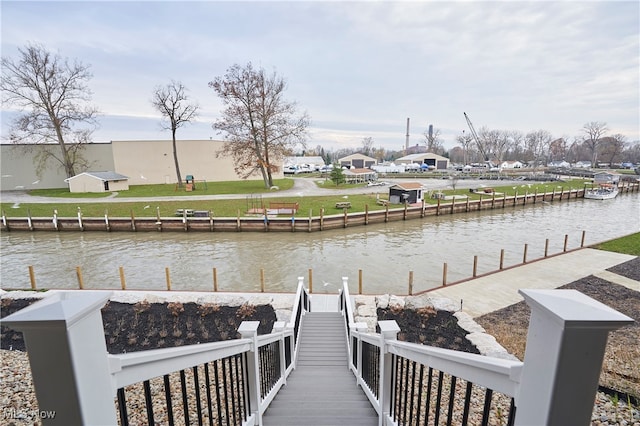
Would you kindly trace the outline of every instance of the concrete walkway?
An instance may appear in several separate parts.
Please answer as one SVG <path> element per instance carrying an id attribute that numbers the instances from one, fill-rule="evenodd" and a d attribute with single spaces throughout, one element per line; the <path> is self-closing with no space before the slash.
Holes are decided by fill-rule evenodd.
<path id="1" fill-rule="evenodd" d="M 474 318 L 503 308 L 524 300 L 517 290 L 522 289 L 553 289 L 591 275 L 640 291 L 640 282 L 606 271 L 610 267 L 632 260 L 635 256 L 593 249 L 585 248 L 530 263 L 460 283 L 430 291 L 426 294 L 450 299 L 457 303 L 462 300 L 462 310 Z"/>

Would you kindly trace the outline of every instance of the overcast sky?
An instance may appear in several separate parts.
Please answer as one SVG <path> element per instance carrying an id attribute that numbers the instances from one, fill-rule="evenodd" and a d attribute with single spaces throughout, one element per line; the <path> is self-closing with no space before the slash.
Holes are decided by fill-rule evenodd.
<path id="1" fill-rule="evenodd" d="M 422 143 L 429 124 L 440 130 L 447 148 L 455 147 L 455 137 L 468 128 L 463 113 L 467 113 L 476 128 L 529 131 L 545 128 L 556 137 L 578 137 L 585 122 L 606 122 L 612 134 L 624 134 L 630 142 L 640 139 L 639 34 L 640 3 L 636 1 L 434 2 L 279 2 L 163 1 L 121 2 L 109 1 L 33 2 L 1 1 L 2 55 L 17 58 L 17 49 L 31 43 L 40 43 L 50 50 L 91 66 L 93 102 L 102 112 L 100 129 L 93 135 L 96 141 L 170 138 L 170 132 L 161 130 L 159 115 L 150 104 L 153 88 L 176 80 L 182 82 L 202 109 L 198 122 L 178 130 L 179 139 L 222 139 L 211 126 L 223 107 L 208 83 L 232 65 L 251 63 L 282 75 L 289 83 L 285 97 L 311 116 L 310 146 L 322 145 L 327 148 L 360 147 L 364 137 L 373 137 L 375 147 L 399 150 L 405 145 L 406 119 L 411 118 L 410 145 Z M 6 134 L 7 107 L 3 105 L 3 138 Z"/>

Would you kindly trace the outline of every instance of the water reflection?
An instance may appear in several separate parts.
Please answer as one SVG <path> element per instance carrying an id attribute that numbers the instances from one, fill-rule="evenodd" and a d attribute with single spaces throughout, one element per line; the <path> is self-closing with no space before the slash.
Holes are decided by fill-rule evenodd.
<path id="1" fill-rule="evenodd" d="M 471 276 L 474 256 L 478 256 L 478 274 L 498 269 L 501 248 L 505 250 L 504 266 L 520 263 L 523 257 L 524 245 L 528 245 L 528 260 L 544 256 L 545 239 L 549 239 L 549 254 L 562 252 L 566 233 L 569 249 L 579 247 L 583 229 L 586 233 L 586 245 L 640 231 L 640 194 L 624 194 L 611 201 L 575 200 L 567 202 L 541 203 L 524 207 L 507 207 L 503 210 L 443 216 L 312 233 L 97 233 L 2 232 L 1 275 L 3 288 L 29 288 L 28 265 L 34 265 L 38 288 L 77 288 L 75 268 L 81 266 L 86 288 L 120 288 L 119 266 L 124 267 L 127 289 L 166 289 L 165 267 L 170 268 L 173 290 L 213 290 L 213 267 L 217 268 L 219 289 L 227 291 L 258 291 L 260 287 L 260 269 L 264 268 L 267 291 L 293 291 L 298 276 L 308 277 L 308 269 L 312 267 L 315 291 L 335 291 L 343 276 L 349 277 L 352 291 L 357 291 L 359 268 L 363 271 L 364 292 L 369 293 L 406 292 L 410 270 L 414 272 L 414 292 L 441 285 L 443 262 L 448 263 L 448 283 Z"/>

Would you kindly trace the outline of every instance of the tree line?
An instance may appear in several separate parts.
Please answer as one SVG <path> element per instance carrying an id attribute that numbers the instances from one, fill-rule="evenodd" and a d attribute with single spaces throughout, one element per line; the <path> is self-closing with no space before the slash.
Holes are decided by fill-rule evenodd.
<path id="1" fill-rule="evenodd" d="M 26 148 L 39 146 L 34 159 L 37 174 L 53 163 L 63 168 L 68 178 L 89 169 L 90 165 L 82 152 L 98 125 L 99 110 L 91 102 L 92 93 L 88 85 L 92 75 L 89 65 L 54 54 L 40 44 L 31 44 L 18 50 L 18 58 L 3 57 L 1 62 L 3 71 L 0 84 L 4 103 L 19 108 L 21 112 L 11 123 L 8 137 L 11 142 L 24 144 Z M 310 116 L 305 112 L 299 113 L 297 103 L 285 99 L 286 79 L 274 72 L 270 73 L 249 63 L 229 67 L 224 75 L 216 77 L 207 84 L 222 101 L 224 108 L 212 127 L 221 133 L 226 143 L 220 155 L 232 157 L 236 174 L 243 178 L 257 173 L 262 176 L 266 188 L 273 186 L 273 174 L 284 157 L 297 153 L 322 156 L 327 163 L 333 163 L 340 157 L 359 152 L 382 161 L 392 161 L 408 153 L 404 150 L 394 151 L 376 147 L 373 137 L 364 137 L 359 148 L 326 151 L 321 145 L 308 150 L 307 143 Z M 622 134 L 610 134 L 606 122 L 585 123 L 580 134 L 570 141 L 566 138 L 554 138 L 547 130 L 538 130 L 527 133 L 481 128 L 477 134 L 464 132 L 455 139 L 458 146 L 446 151 L 440 129 L 431 128 L 423 133 L 424 138 L 418 146 L 424 150 L 448 157 L 452 162 L 467 164 L 473 162 L 515 160 L 539 164 L 554 160 L 576 161 L 590 159 L 594 166 L 600 161 L 611 163 L 618 161 L 640 162 L 640 143 L 629 143 Z M 178 130 L 196 119 L 200 106 L 189 97 L 187 88 L 178 80 L 154 87 L 150 103 L 159 113 L 163 129 L 171 131 L 177 183 L 182 183 L 176 139 Z"/>

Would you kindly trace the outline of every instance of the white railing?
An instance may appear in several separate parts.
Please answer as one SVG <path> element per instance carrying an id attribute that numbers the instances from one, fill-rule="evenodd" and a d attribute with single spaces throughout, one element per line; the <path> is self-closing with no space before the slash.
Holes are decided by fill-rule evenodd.
<path id="1" fill-rule="evenodd" d="M 349 332 L 349 366 L 373 406 L 379 414 L 379 425 L 422 424 L 431 415 L 438 421 L 439 415 L 446 415 L 448 422 L 455 418 L 457 423 L 466 424 L 474 414 L 484 422 L 493 417 L 515 425 L 565 424 L 588 424 L 592 413 L 608 332 L 633 322 L 630 318 L 574 290 L 519 290 L 532 310 L 524 362 L 501 359 L 411 343 L 397 341 L 396 336 L 400 329 L 395 321 L 378 321 L 379 333 L 368 333 L 366 324 L 353 322 L 346 280 L 343 280 L 341 306 Z M 484 407 L 474 407 L 471 401 L 476 400 L 478 394 L 484 395 Z"/>
<path id="2" fill-rule="evenodd" d="M 220 407 L 220 398 L 217 407 L 212 407 L 211 393 L 224 392 L 226 415 L 233 411 L 233 419 L 244 425 L 262 424 L 262 415 L 295 366 L 297 354 L 296 336 L 302 316 L 309 307 L 309 296 L 300 277 L 290 323 L 276 322 L 270 334 L 258 336 L 258 321 L 244 321 L 239 328 L 241 339 L 113 355 L 107 353 L 100 308 L 109 300 L 111 292 L 93 291 L 60 291 L 3 319 L 1 324 L 22 332 L 26 343 L 38 405 L 41 411 L 55 412 L 55 416 L 43 420 L 43 424 L 50 425 L 84 424 L 103 425 L 128 424 L 126 394 L 125 387 L 142 383 L 145 400 L 145 413 L 136 413 L 152 423 L 154 417 L 154 407 L 166 401 L 164 409 L 170 415 L 173 411 L 170 381 L 170 376 L 178 371 L 183 401 L 182 407 L 174 407 L 188 420 L 190 415 L 200 420 Z M 151 388 L 150 381 L 165 379 L 164 399 L 159 396 L 163 391 Z M 220 380 L 233 380 L 233 385 L 217 386 L 219 372 L 226 376 Z M 189 380 L 193 382 L 195 397 L 186 395 L 185 389 Z M 214 370 L 215 386 L 209 385 L 210 369 Z M 185 380 L 185 371 L 191 376 Z M 198 406 L 195 411 L 189 404 Z"/>

